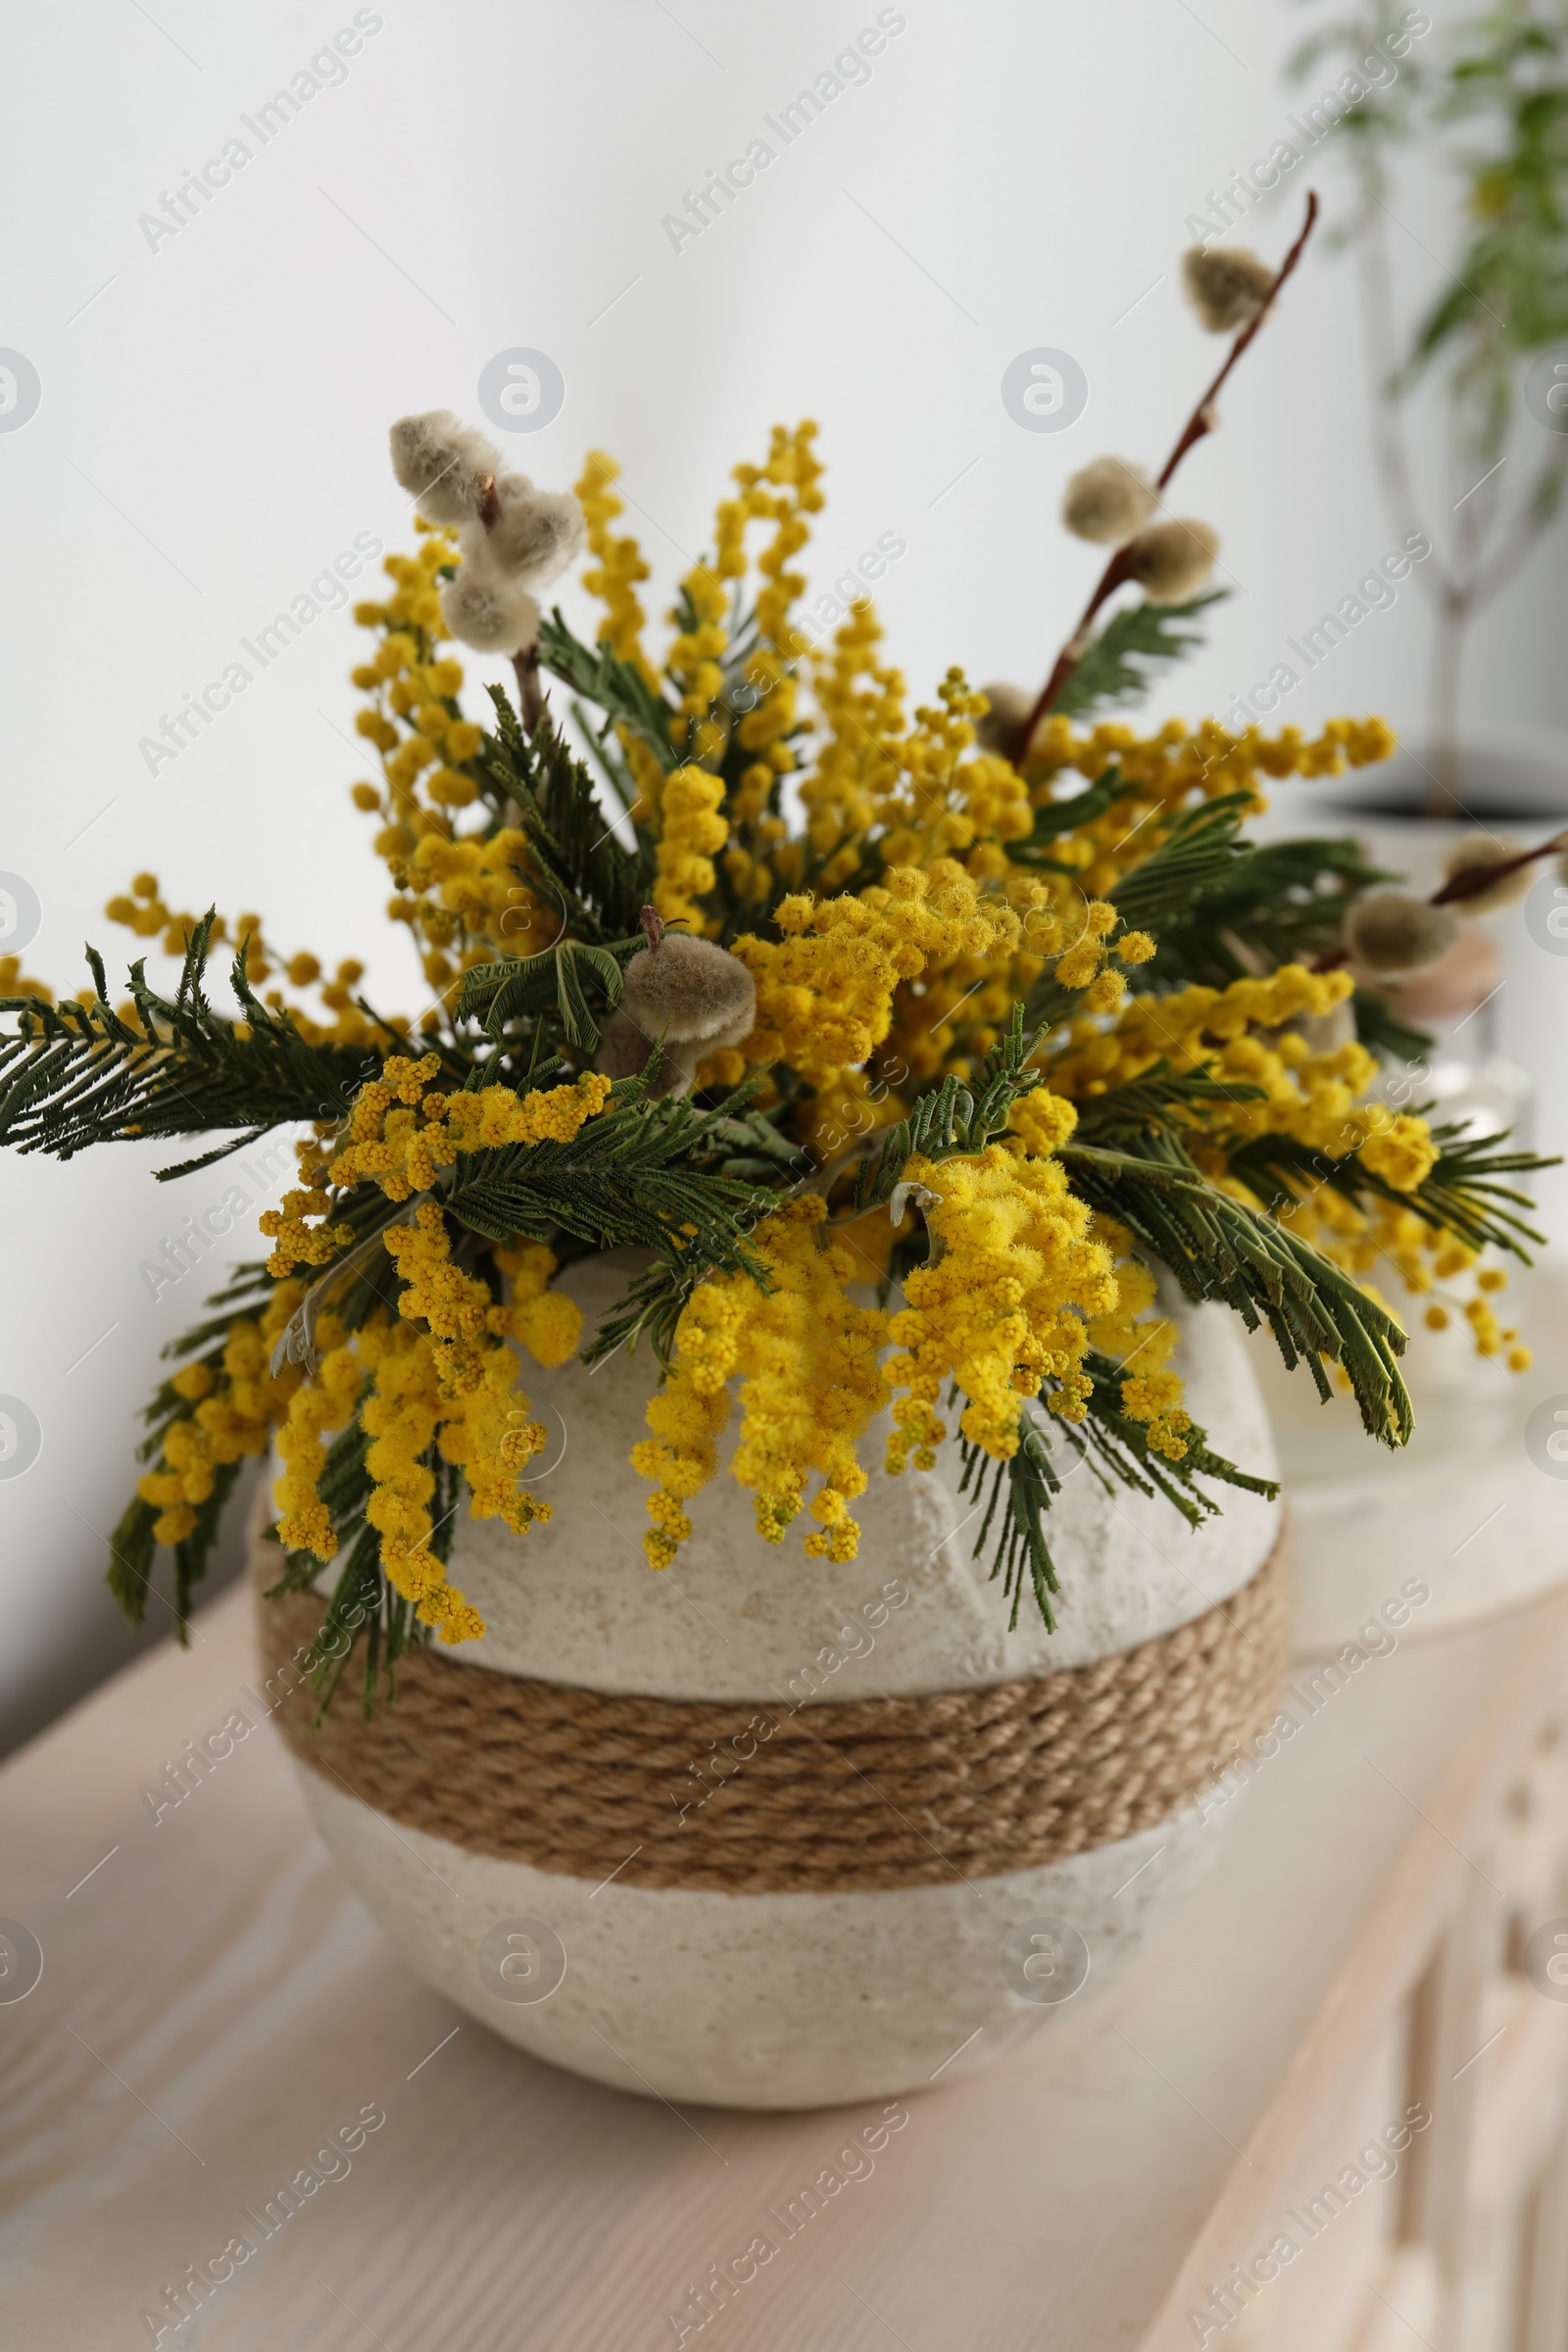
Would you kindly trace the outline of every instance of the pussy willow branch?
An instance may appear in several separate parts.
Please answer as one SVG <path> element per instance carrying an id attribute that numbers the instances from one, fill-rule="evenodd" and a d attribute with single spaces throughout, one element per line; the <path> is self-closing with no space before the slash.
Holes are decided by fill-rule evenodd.
<path id="1" fill-rule="evenodd" d="M 1319 213 L 1316 191 L 1308 193 L 1304 222 L 1254 317 L 1239 333 L 1219 370 L 1195 407 L 1157 479 L 1156 488 L 1164 490 L 1190 449 L 1216 427 L 1214 404 L 1228 377 L 1263 324 L 1279 293 L 1297 267 Z M 1038 722 L 1051 710 L 1087 648 L 1088 633 L 1099 611 L 1115 591 L 1133 576 L 1126 547 L 1114 550 L 1069 640 L 1058 655 L 1048 681 L 1008 748 L 1014 764 L 1021 762 Z"/>
<path id="2" fill-rule="evenodd" d="M 545 708 L 545 699 L 540 680 L 540 657 L 536 642 L 514 653 L 512 657 L 518 692 L 519 716 L 525 732 L 531 737 L 535 732 Z M 493 531 L 501 511 L 495 476 L 489 472 L 476 475 L 476 487 L 479 493 L 478 517 L 486 532 Z"/>
<path id="3" fill-rule="evenodd" d="M 1568 833 L 1561 833 L 1551 840 L 1533 849 L 1522 852 L 1503 861 L 1485 866 L 1460 867 L 1453 876 L 1433 894 L 1429 903 L 1435 906 L 1460 905 L 1506 877 L 1548 856 L 1568 848 Z"/>
<path id="4" fill-rule="evenodd" d="M 1426 903 L 1436 907 L 1463 905 L 1493 887 L 1499 880 L 1509 876 L 1545 858 L 1568 849 L 1568 831 L 1541 845 L 1492 864 L 1461 867 L 1432 894 Z M 1308 967 L 1322 972 L 1340 968 L 1349 961 L 1349 951 L 1343 946 L 1322 952 Z"/>
<path id="5" fill-rule="evenodd" d="M 541 682 L 539 644 L 535 642 L 514 654 L 512 658 L 518 687 L 519 716 L 525 732 L 531 737 L 536 731 L 546 708 L 546 698 Z"/>

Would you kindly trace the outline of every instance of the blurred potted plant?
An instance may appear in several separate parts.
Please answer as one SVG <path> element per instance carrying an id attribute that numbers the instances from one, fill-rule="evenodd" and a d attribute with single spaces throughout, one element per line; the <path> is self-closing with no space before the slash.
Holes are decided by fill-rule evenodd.
<path id="1" fill-rule="evenodd" d="M 1461 697 L 1466 654 L 1475 620 L 1519 575 L 1558 514 L 1568 455 L 1568 9 L 1561 0 L 1512 0 L 1445 27 L 1436 54 L 1412 46 L 1405 13 L 1373 2 L 1312 34 L 1292 61 L 1295 74 L 1319 76 L 1325 60 L 1339 67 L 1337 139 L 1354 189 L 1354 206 L 1335 233 L 1359 251 L 1376 455 L 1383 487 L 1398 529 L 1421 529 L 1435 551 L 1419 573 L 1438 606 L 1430 673 L 1427 815 L 1460 814 L 1465 794 L 1520 799 L 1519 780 L 1460 770 Z M 1389 223 L 1432 250 L 1403 218 L 1401 159 L 1414 156 L 1442 172 L 1459 196 L 1459 221 L 1438 285 L 1408 327 L 1401 326 Z M 1419 485 L 1411 439 L 1412 409 L 1421 394 L 1439 406 L 1446 489 Z M 1446 503 L 1443 529 L 1429 526 Z"/>

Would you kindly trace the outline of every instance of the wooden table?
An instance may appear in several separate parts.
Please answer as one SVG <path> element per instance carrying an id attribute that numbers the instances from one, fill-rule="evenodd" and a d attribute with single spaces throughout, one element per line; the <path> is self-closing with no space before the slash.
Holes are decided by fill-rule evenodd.
<path id="1" fill-rule="evenodd" d="M 198 1619 L 199 1647 L 147 1655 L 0 1772 L 0 1908 L 30 1928 L 46 1958 L 36 1990 L 0 2009 L 5 2191 L 0 2280 L 12 2352 L 109 2352 L 160 2340 L 167 2346 L 405 2352 L 638 2352 L 682 2340 L 765 2352 L 1172 2347 L 1316 2352 L 1559 2352 L 1568 2334 L 1568 2167 L 1559 2106 L 1568 2063 L 1568 2003 L 1544 1997 L 1519 1969 L 1528 1933 L 1567 1905 L 1568 1789 L 1558 1730 L 1568 1704 L 1568 1595 L 1366 1663 L 1254 1777 L 1204 1890 L 1118 1987 L 1063 2010 L 1032 2050 L 996 2070 L 909 2099 L 906 2126 L 700 2330 L 670 2323 L 711 2266 L 738 2255 L 869 2111 L 768 2117 L 670 2107 L 577 2081 L 498 2042 L 410 1977 L 314 1842 L 279 1746 L 264 1727 L 156 1824 L 142 1790 L 225 1715 L 252 1672 L 247 1596 L 231 1592 Z M 1384 2180 L 1309 2204 L 1416 2102 L 1432 2113 Z M 254 2248 L 178 2328 L 168 2293 L 235 2239 Z M 336 2174 L 264 2237 L 268 2199 L 304 2167 Z M 1293 2230 L 1302 2249 L 1263 2284 L 1235 2278 Z M 316 2159 L 345 2130 L 353 2154 Z M 1210 2296 L 1231 2279 L 1236 2318 Z"/>

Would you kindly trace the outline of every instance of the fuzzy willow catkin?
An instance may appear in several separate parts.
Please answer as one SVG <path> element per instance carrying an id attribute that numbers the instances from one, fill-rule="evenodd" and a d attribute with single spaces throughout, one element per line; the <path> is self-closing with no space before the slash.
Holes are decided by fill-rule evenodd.
<path id="1" fill-rule="evenodd" d="M 1368 971 L 1383 976 L 1411 974 L 1437 965 L 1449 951 L 1459 936 L 1459 923 L 1452 911 L 1394 891 L 1368 893 L 1351 906 L 1345 923 L 1345 944 L 1353 959 Z"/>
<path id="2" fill-rule="evenodd" d="M 445 410 L 402 417 L 391 426 L 390 443 L 394 473 L 401 487 L 416 498 L 425 519 L 438 524 L 460 524 L 475 513 L 480 499 L 479 481 L 496 473 L 501 464 L 498 452 L 486 437 Z"/>
<path id="3" fill-rule="evenodd" d="M 1182 603 L 1204 585 L 1211 576 L 1219 544 L 1217 534 L 1204 522 L 1190 517 L 1159 522 L 1137 536 L 1126 549 L 1126 561 L 1132 577 L 1142 585 L 1149 602 L 1155 605 Z"/>
<path id="4" fill-rule="evenodd" d="M 527 477 L 519 474 L 499 474 L 494 483 L 495 517 L 467 522 L 459 537 L 466 560 L 480 556 L 518 586 L 534 593 L 551 584 L 581 552 L 585 528 L 582 509 L 573 494 L 537 489 Z"/>
<path id="5" fill-rule="evenodd" d="M 1096 544 L 1121 545 L 1148 525 L 1156 508 L 1157 496 L 1143 470 L 1116 457 L 1103 457 L 1071 476 L 1061 508 L 1063 524 L 1073 535 Z"/>
<path id="6" fill-rule="evenodd" d="M 483 652 L 514 653 L 536 641 L 542 611 L 533 597 L 514 580 L 490 566 L 481 552 L 466 562 L 455 579 L 441 589 L 441 611 L 448 629 L 458 641 Z"/>
<path id="7" fill-rule="evenodd" d="M 1276 271 L 1252 251 L 1242 249 L 1222 251 L 1194 247 L 1183 258 L 1183 287 L 1206 330 L 1213 332 L 1235 332 L 1257 317 L 1274 284 Z"/>

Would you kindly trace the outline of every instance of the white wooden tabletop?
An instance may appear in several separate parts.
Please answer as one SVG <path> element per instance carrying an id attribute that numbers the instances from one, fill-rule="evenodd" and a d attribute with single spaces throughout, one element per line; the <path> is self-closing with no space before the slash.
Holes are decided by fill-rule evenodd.
<path id="1" fill-rule="evenodd" d="M 135 1664 L 0 1772 L 0 1912 L 24 1923 L 45 1954 L 37 1989 L 0 2010 L 3 2339 L 16 2352 L 105 2352 L 141 2345 L 403 2352 L 649 2352 L 681 2339 L 667 2315 L 760 2232 L 780 2248 L 700 2339 L 759 2351 L 1074 2347 L 1074 2352 L 1190 2343 L 1193 2283 L 1262 2247 L 1335 2118 L 1394 2094 L 1373 2082 L 1390 2012 L 1470 1862 L 1463 1849 L 1513 1765 L 1510 1740 L 1566 1683 L 1568 1597 L 1369 1661 L 1254 1778 L 1204 1889 L 1119 1985 L 1059 2012 L 1039 2043 L 993 2071 L 908 2099 L 906 2122 L 790 2240 L 769 2220 L 880 2108 L 765 2117 L 664 2105 L 578 2081 L 501 2043 L 410 1977 L 313 1838 L 279 1744 L 265 1727 L 156 1825 L 140 1790 L 223 1717 L 253 1671 L 248 1596 L 234 1591 L 203 1613 L 191 1654 L 160 1649 Z M 167 2293 L 233 2241 L 251 2250 L 176 2331 Z M 264 2237 L 267 2201 L 302 2168 L 336 2173 Z M 354 2152 L 318 2163 L 331 2136 L 359 2131 Z"/>

